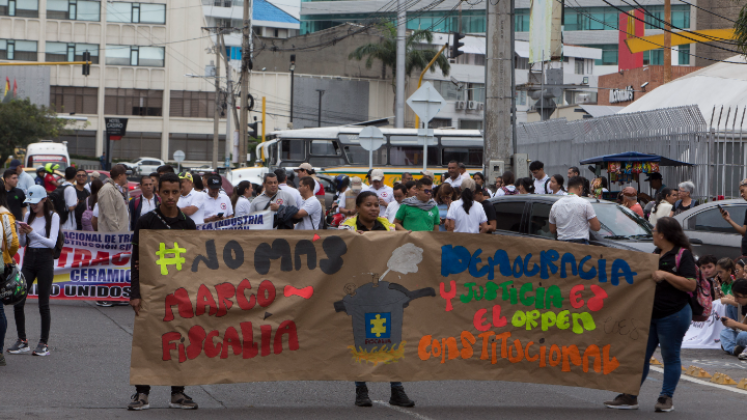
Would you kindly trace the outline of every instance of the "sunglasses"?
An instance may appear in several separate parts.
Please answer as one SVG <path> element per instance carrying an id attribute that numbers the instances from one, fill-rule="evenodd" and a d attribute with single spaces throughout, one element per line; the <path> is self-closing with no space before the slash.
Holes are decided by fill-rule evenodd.
<path id="1" fill-rule="evenodd" d="M 432 194 L 433 192 L 433 190 L 431 189 L 425 189 L 422 191 L 426 194 Z"/>

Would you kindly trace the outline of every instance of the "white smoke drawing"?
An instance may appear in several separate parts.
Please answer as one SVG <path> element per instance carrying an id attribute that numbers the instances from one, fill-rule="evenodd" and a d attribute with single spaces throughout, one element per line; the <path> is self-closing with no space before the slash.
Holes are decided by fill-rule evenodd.
<path id="1" fill-rule="evenodd" d="M 413 243 L 408 243 L 394 250 L 392 255 L 386 264 L 388 268 L 378 280 L 382 281 L 388 272 L 391 271 L 397 272 L 402 274 L 417 273 L 418 269 L 418 265 L 423 259 L 423 249 L 416 247 Z"/>

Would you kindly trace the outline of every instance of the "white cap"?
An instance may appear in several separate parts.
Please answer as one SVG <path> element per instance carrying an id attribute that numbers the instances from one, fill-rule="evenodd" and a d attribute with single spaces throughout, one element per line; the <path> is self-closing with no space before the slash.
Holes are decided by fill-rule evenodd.
<path id="1" fill-rule="evenodd" d="M 371 181 L 383 181 L 384 177 L 384 173 L 383 170 L 379 169 L 374 169 L 371 174 Z"/>

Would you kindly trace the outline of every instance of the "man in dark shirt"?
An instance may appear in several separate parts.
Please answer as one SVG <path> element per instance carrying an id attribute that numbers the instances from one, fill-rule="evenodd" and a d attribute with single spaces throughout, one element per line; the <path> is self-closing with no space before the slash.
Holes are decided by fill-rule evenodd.
<path id="1" fill-rule="evenodd" d="M 82 216 L 86 209 L 86 199 L 92 194 L 85 188 L 88 182 L 88 175 L 85 169 L 78 169 L 76 173 L 75 183 L 74 184 L 76 193 L 78 200 L 78 204 L 75 210 L 76 228 L 78 230 L 83 230 L 81 222 Z"/>
<path id="2" fill-rule="evenodd" d="M 4 172 L 3 176 L 6 192 L 6 199 L 9 209 L 17 221 L 22 221 L 27 207 L 27 205 L 24 201 L 26 197 L 23 191 L 17 187 L 18 181 L 18 176 L 16 170 L 8 169 Z"/>
<path id="3" fill-rule="evenodd" d="M 495 208 L 488 200 L 489 196 L 484 195 L 484 189 L 478 189 L 474 193 L 474 200 L 482 204 L 484 210 L 488 220 L 488 230 L 484 233 L 492 234 L 496 229 L 497 225 Z"/>
<path id="4" fill-rule="evenodd" d="M 180 188 L 180 180 L 174 173 L 166 173 L 159 178 L 159 195 L 161 199 L 161 205 L 155 210 L 140 217 L 134 231 L 132 243 L 131 281 L 130 304 L 138 317 L 141 306 L 141 299 L 139 279 L 139 232 L 144 229 L 196 230 L 196 225 L 192 220 L 181 212 L 177 206 L 177 201 L 181 195 Z M 185 394 L 183 386 L 171 386 L 170 408 L 197 409 L 198 405 L 189 397 Z M 128 405 L 128 409 L 137 411 L 149 409 L 148 397 L 151 386 L 145 385 L 136 385 L 136 393 L 132 398 L 132 402 Z"/>

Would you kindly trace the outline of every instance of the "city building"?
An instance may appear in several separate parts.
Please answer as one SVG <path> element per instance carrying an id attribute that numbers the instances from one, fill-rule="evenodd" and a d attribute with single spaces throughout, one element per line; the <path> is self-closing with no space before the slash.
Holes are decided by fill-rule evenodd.
<path id="1" fill-rule="evenodd" d="M 626 106 L 641 98 L 663 84 L 664 66 L 646 66 L 638 68 L 605 75 L 599 77 L 599 86 L 598 105 Z M 674 80 L 686 75 L 702 69 L 704 67 L 686 66 L 672 66 L 672 79 Z"/>

